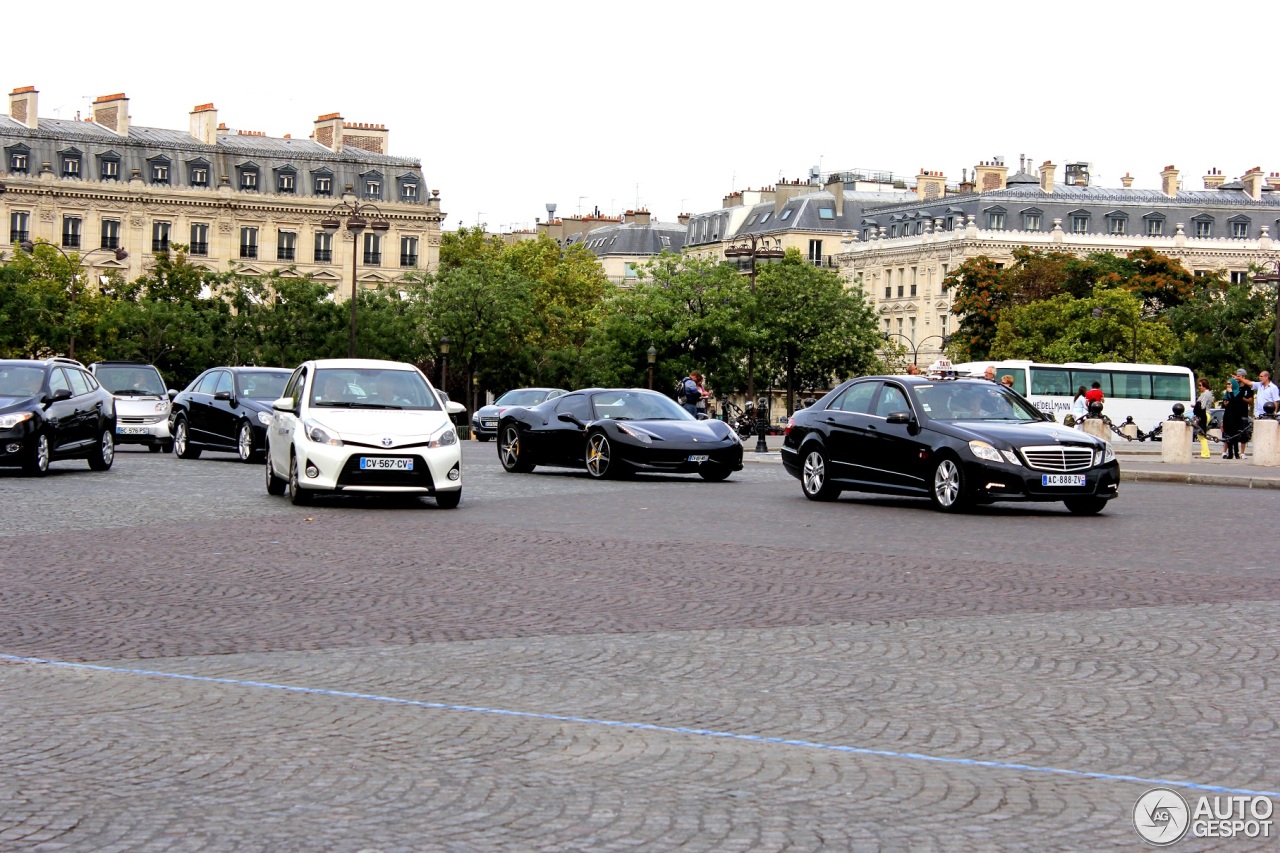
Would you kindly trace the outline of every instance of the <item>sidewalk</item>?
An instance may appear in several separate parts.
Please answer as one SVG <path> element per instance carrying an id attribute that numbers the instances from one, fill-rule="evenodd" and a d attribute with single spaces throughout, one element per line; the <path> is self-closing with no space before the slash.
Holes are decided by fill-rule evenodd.
<path id="1" fill-rule="evenodd" d="M 1162 459 L 1162 446 L 1160 442 L 1128 442 L 1118 439 L 1113 444 L 1120 466 L 1122 481 L 1172 483 L 1256 488 L 1280 489 L 1280 467 L 1261 467 L 1253 465 L 1251 457 L 1243 460 L 1225 460 L 1221 458 L 1222 448 L 1220 444 L 1210 444 L 1210 459 L 1199 458 L 1199 442 L 1193 442 L 1192 455 L 1184 461 L 1166 464 Z M 744 463 L 781 464 L 780 450 L 783 440 L 783 436 L 767 436 L 768 453 L 755 453 L 756 441 L 754 437 L 747 439 L 744 448 Z"/>

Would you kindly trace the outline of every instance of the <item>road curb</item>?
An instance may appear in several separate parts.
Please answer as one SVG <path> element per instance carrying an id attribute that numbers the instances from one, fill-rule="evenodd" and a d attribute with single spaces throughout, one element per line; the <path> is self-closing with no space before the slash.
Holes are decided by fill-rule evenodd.
<path id="1" fill-rule="evenodd" d="M 1127 471 L 1121 468 L 1121 481 L 1139 482 L 1172 483 L 1194 485 L 1227 486 L 1260 489 L 1280 489 L 1280 479 L 1272 478 L 1261 478 L 1208 474 L 1177 472 L 1137 471 L 1131 470 Z"/>

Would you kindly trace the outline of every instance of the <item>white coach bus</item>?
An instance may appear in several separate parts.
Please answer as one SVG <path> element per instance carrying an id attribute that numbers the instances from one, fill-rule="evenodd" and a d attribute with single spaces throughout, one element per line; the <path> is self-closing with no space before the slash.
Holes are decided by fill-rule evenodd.
<path id="1" fill-rule="evenodd" d="M 1013 376 L 1013 388 L 1042 411 L 1051 413 L 1059 423 L 1070 413 L 1073 399 L 1079 387 L 1091 388 L 1093 382 L 1098 382 L 1104 395 L 1104 413 L 1117 427 L 1130 416 L 1145 433 L 1169 417 L 1175 402 L 1182 402 L 1187 417 L 1191 414 L 1195 398 L 1195 384 L 1193 374 L 1188 368 L 1168 365 L 1119 363 L 1083 363 L 1045 364 L 1022 360 L 972 362 L 954 365 L 955 369 L 971 376 L 982 376 L 987 366 L 995 366 L 997 382 L 1005 375 Z"/>

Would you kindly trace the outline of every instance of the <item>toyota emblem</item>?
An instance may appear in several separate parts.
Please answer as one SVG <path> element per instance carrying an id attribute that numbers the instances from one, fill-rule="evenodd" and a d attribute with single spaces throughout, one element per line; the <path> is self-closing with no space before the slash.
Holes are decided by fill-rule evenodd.
<path id="1" fill-rule="evenodd" d="M 381 440 L 382 445 L 385 447 L 391 447 L 393 443 L 393 438 L 386 437 Z"/>

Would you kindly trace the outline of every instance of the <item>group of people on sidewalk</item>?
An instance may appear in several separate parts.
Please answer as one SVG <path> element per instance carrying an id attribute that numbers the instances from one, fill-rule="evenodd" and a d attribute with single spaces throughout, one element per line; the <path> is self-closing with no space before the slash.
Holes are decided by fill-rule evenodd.
<path id="1" fill-rule="evenodd" d="M 1265 407 L 1269 403 L 1273 404 L 1273 413 L 1280 410 L 1280 388 L 1272 382 L 1269 371 L 1261 371 L 1257 380 L 1249 380 L 1246 369 L 1240 368 L 1225 382 L 1222 393 L 1222 407 L 1223 411 L 1221 427 L 1224 444 L 1223 459 L 1242 459 L 1246 457 L 1247 439 L 1250 433 L 1250 414 L 1255 419 L 1266 415 Z M 1201 432 L 1201 458 L 1209 456 L 1205 436 L 1209 423 L 1209 412 L 1214 406 L 1214 395 L 1206 379 L 1200 379 L 1194 415 Z"/>

